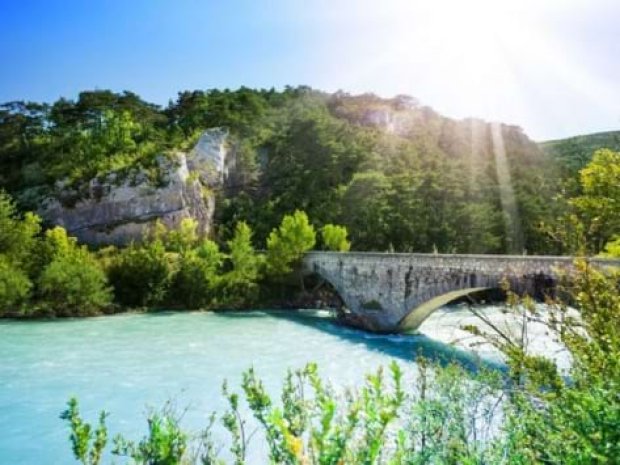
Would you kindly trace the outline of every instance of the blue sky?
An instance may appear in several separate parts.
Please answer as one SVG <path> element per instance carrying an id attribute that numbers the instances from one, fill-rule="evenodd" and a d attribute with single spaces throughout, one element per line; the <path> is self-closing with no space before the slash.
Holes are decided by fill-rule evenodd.
<path id="1" fill-rule="evenodd" d="M 147 0 L 2 0 L 0 36 L 3 70 L 0 74 L 0 101 L 20 99 L 51 101 L 61 96 L 74 98 L 81 89 L 133 90 L 148 100 L 165 105 L 180 90 L 201 88 L 274 87 L 303 84 L 329 91 L 374 92 L 386 97 L 405 92 L 451 117 L 473 116 L 521 125 L 532 138 L 544 139 L 620 128 L 620 2 L 616 0 L 522 0 L 513 3 L 500 0 L 381 0 L 275 0 L 271 1 Z"/>

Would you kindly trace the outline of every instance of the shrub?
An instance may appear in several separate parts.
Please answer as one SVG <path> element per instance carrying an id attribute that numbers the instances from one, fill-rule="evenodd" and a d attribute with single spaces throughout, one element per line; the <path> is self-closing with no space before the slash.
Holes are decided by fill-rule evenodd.
<path id="1" fill-rule="evenodd" d="M 182 303 L 188 308 L 205 308 L 215 301 L 219 283 L 218 275 L 223 259 L 223 255 L 219 250 L 217 244 L 211 241 L 204 241 L 197 249 L 184 251 L 179 257 L 179 267 L 174 279 L 174 283 L 172 291 L 172 298 Z"/>
<path id="2" fill-rule="evenodd" d="M 287 274 L 292 271 L 291 265 L 302 257 L 304 253 L 311 249 L 316 244 L 316 233 L 305 212 L 297 210 L 293 215 L 287 215 L 283 218 L 280 226 L 272 231 L 267 240 L 267 264 L 269 273 L 277 276 Z"/>
<path id="3" fill-rule="evenodd" d="M 177 229 L 164 232 L 164 238 L 165 246 L 167 250 L 180 253 L 195 248 L 198 242 L 198 235 L 197 231 L 198 225 L 197 221 L 191 218 L 184 218 Z"/>
<path id="4" fill-rule="evenodd" d="M 163 303 L 169 288 L 173 274 L 173 269 L 171 261 L 167 254 L 163 244 L 159 239 L 140 245 L 133 244 L 121 250 L 117 257 L 113 260 L 108 271 L 108 275 L 113 287 L 116 300 L 121 304 L 133 307 L 157 305 Z"/>
<path id="5" fill-rule="evenodd" d="M 115 447 L 113 451 L 114 455 L 131 458 L 133 463 L 148 465 L 180 465 L 187 462 L 183 461 L 187 447 L 189 435 L 180 428 L 178 419 L 171 413 L 164 411 L 163 413 L 153 412 L 148 417 L 148 435 L 137 443 L 125 440 L 122 436 L 116 436 L 114 440 Z"/>
<path id="6" fill-rule="evenodd" d="M 11 198 L 7 194 L 0 190 L 0 254 L 4 255 L 6 260 L 27 274 L 34 273 L 37 262 L 37 257 L 38 235 L 41 230 L 39 217 L 32 213 L 26 213 L 22 218 L 18 214 L 15 205 Z"/>
<path id="7" fill-rule="evenodd" d="M 401 370 L 396 363 L 390 365 L 388 378 L 382 368 L 368 375 L 363 385 L 340 396 L 320 375 L 316 365 L 311 363 L 302 369 L 288 372 L 284 380 L 279 402 L 271 397 L 255 371 L 251 368 L 242 375 L 242 396 L 230 390 L 225 382 L 222 390 L 229 407 L 219 418 L 230 435 L 230 451 L 234 465 L 253 463 L 246 454 L 255 426 L 250 419 L 244 417 L 241 401 L 245 400 L 260 432 L 256 437 L 265 442 L 267 456 L 257 462 L 292 465 L 309 464 L 331 464 L 335 465 L 382 464 L 401 465 L 421 463 L 507 463 L 502 457 L 502 443 L 477 431 L 499 408 L 496 394 L 501 377 L 497 374 L 483 373 L 473 383 L 471 376 L 460 367 L 450 366 L 443 370 L 421 361 L 417 390 L 406 392 Z M 218 456 L 212 432 L 216 414 L 211 415 L 204 431 L 199 435 L 200 443 L 189 443 L 189 434 L 183 431 L 174 412 L 167 407 L 160 413 L 150 414 L 148 419 L 149 433 L 137 444 L 118 435 L 113 454 L 131 457 L 136 464 L 225 464 Z"/>
<path id="8" fill-rule="evenodd" d="M 603 252 L 602 256 L 613 258 L 620 258 L 620 236 L 619 236 L 611 240 L 606 244 L 604 254 Z"/>
<path id="9" fill-rule="evenodd" d="M 94 432 L 91 425 L 85 422 L 80 415 L 78 402 L 76 398 L 71 398 L 67 405 L 67 409 L 61 413 L 60 418 L 69 422 L 71 430 L 70 439 L 74 456 L 78 460 L 84 465 L 99 465 L 104 450 L 107 444 L 107 437 L 108 431 L 105 421 L 107 414 L 103 411 L 100 413 L 98 426 Z"/>
<path id="10" fill-rule="evenodd" d="M 0 316 L 18 314 L 22 305 L 27 299 L 30 293 L 32 287 L 32 283 L 22 270 L 15 267 L 11 264 L 6 256 L 0 254 Z"/>
<path id="11" fill-rule="evenodd" d="M 326 224 L 321 230 L 322 240 L 324 245 L 327 250 L 341 252 L 345 252 L 349 251 L 351 245 L 347 238 L 348 233 L 346 227 L 329 224 Z"/>
<path id="12" fill-rule="evenodd" d="M 258 280 L 260 279 L 263 266 L 263 257 L 256 253 L 252 245 L 252 230 L 245 222 L 241 222 L 236 225 L 234 236 L 227 244 L 230 252 L 228 258 L 230 270 L 221 276 L 221 287 L 223 303 L 227 305 L 237 306 L 249 303 L 255 301 L 258 295 Z"/>
<path id="13" fill-rule="evenodd" d="M 46 232 L 41 255 L 48 263 L 44 268 L 38 280 L 38 295 L 41 301 L 40 311 L 61 316 L 88 315 L 96 314 L 111 304 L 111 294 L 105 274 L 92 254 L 83 246 L 78 246 L 75 238 L 68 236 L 65 230 L 60 227 L 56 227 Z"/>

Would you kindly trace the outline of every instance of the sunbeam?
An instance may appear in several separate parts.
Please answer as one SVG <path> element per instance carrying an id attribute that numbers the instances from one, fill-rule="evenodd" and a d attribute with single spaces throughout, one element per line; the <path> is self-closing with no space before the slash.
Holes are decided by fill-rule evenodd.
<path id="1" fill-rule="evenodd" d="M 620 95 L 615 82 L 584 66 L 575 50 L 570 49 L 553 26 L 579 15 L 589 4 L 578 0 L 534 2 L 518 2 L 479 0 L 464 2 L 440 0 L 431 3 L 407 0 L 386 0 L 379 8 L 370 1 L 354 2 L 345 1 L 332 8 L 321 40 L 324 44 L 319 75 L 329 86 L 363 92 L 371 90 L 381 95 L 410 94 L 451 116 L 462 117 L 473 116 L 520 125 L 536 138 L 542 136 L 550 121 L 564 133 L 573 125 L 566 115 L 575 99 L 603 115 L 614 115 Z M 584 114 L 582 124 L 586 124 L 588 116 Z"/>

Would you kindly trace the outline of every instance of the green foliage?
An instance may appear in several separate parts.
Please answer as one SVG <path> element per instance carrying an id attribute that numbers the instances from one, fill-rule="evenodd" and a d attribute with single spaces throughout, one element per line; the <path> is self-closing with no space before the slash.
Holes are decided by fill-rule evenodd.
<path id="1" fill-rule="evenodd" d="M 91 253 L 83 246 L 78 246 L 75 238 L 69 237 L 64 229 L 60 227 L 56 227 L 46 232 L 42 255 L 47 256 L 49 261 L 43 270 L 38 280 L 38 292 L 43 303 L 44 312 L 51 312 L 56 315 L 94 315 L 111 304 L 111 294 L 105 274 Z"/>
<path id="2" fill-rule="evenodd" d="M 68 402 L 68 408 L 60 414 L 60 418 L 68 422 L 71 430 L 70 439 L 72 445 L 72 449 L 75 459 L 79 461 L 84 465 L 99 465 L 101 461 L 103 452 L 107 444 L 107 436 L 108 432 L 105 420 L 107 416 L 106 412 L 102 411 L 99 416 L 99 420 L 97 428 L 93 431 L 92 426 L 84 421 L 80 415 L 77 398 L 71 398 Z"/>
<path id="3" fill-rule="evenodd" d="M 292 265 L 302 258 L 304 253 L 311 249 L 314 245 L 316 241 L 316 234 L 314 228 L 309 222 L 308 217 L 305 212 L 297 210 L 294 214 L 284 216 L 278 229 L 274 229 L 269 236 L 267 240 L 267 264 L 269 272 L 274 275 L 284 275 L 292 272 Z"/>
<path id="4" fill-rule="evenodd" d="M 26 174 L 35 172 L 37 176 L 10 176 L 6 184 L 10 189 L 19 188 L 38 187 L 42 184 L 52 187 L 59 180 L 77 188 L 93 177 L 107 174 L 111 171 L 121 172 L 137 166 L 147 167 L 153 164 L 155 156 L 166 147 L 162 123 L 166 120 L 156 106 L 147 103 L 131 92 L 116 94 L 109 91 L 81 92 L 77 101 L 60 99 L 51 106 L 20 102 L 14 102 L 0 106 L 0 163 L 2 170 L 9 169 L 14 173 L 22 170 Z"/>
<path id="5" fill-rule="evenodd" d="M 620 454 L 620 400 L 616 394 L 620 385 L 620 294 L 617 287 L 620 276 L 617 270 L 604 274 L 591 268 L 584 260 L 575 263 L 577 271 L 570 290 L 577 314 L 561 301 L 550 308 L 549 331 L 562 343 L 569 353 L 572 363 L 569 374 L 561 373 L 553 362 L 544 357 L 531 355 L 528 350 L 526 338 L 516 339 L 496 328 L 493 332 L 469 329 L 476 334 L 481 334 L 490 342 L 503 351 L 507 357 L 512 383 L 508 392 L 510 401 L 505 408 L 506 420 L 503 427 L 506 452 L 515 463 L 556 463 L 560 464 L 613 463 Z M 529 301 L 515 303 L 513 309 L 523 321 L 525 335 L 528 322 L 540 318 Z"/>
<path id="6" fill-rule="evenodd" d="M 620 152 L 613 152 L 609 150 L 600 150 L 595 153 L 591 162 L 580 171 L 580 180 L 583 194 L 572 199 L 570 203 L 574 206 L 581 221 L 586 228 L 585 232 L 588 242 L 593 248 L 594 253 L 600 252 L 608 241 L 620 231 Z"/>
<path id="7" fill-rule="evenodd" d="M 32 283 L 28 277 L 23 271 L 11 264 L 11 263 L 5 255 L 0 254 L 0 316 L 5 315 L 19 315 L 22 305 L 28 298 L 32 287 Z"/>
<path id="8" fill-rule="evenodd" d="M 620 131 L 606 132 L 573 137 L 565 139 L 545 142 L 541 144 L 543 150 L 547 154 L 555 159 L 566 172 L 569 177 L 573 176 L 591 161 L 593 155 L 597 150 L 606 148 L 616 151 L 620 151 Z"/>
<path id="9" fill-rule="evenodd" d="M 590 163 L 579 172 L 579 194 L 567 200 L 565 211 L 549 229 L 555 240 L 561 244 L 568 253 L 591 254 L 601 253 L 605 248 L 620 232 L 620 153 L 602 149 L 595 153 Z"/>
<path id="10" fill-rule="evenodd" d="M 184 218 L 181 222 L 178 228 L 167 232 L 164 239 L 166 248 L 169 251 L 182 253 L 195 248 L 199 240 L 199 236 L 197 231 L 198 225 L 197 221 L 191 218 Z"/>
<path id="11" fill-rule="evenodd" d="M 164 300 L 172 279 L 173 267 L 170 259 L 161 240 L 157 239 L 140 245 L 132 244 L 121 250 L 108 269 L 108 275 L 118 302 L 131 307 L 152 306 L 161 304 Z"/>
<path id="12" fill-rule="evenodd" d="M 38 244 L 38 235 L 41 230 L 39 217 L 31 213 L 26 213 L 22 218 L 18 215 L 16 207 L 10 196 L 0 190 L 0 254 L 4 256 L 7 261 L 28 273 L 32 273 L 35 264 L 37 260 L 36 255 L 36 251 Z"/>
<path id="13" fill-rule="evenodd" d="M 480 121 L 455 122 L 442 117 L 429 109 L 402 103 L 408 99 L 385 100 L 373 95 L 353 96 L 341 93 L 330 95 L 309 92 L 286 106 L 267 113 L 244 143 L 254 146 L 243 153 L 255 161 L 242 177 L 251 180 L 235 189 L 221 204 L 219 220 L 227 232 L 234 222 L 245 219 L 255 225 L 258 243 L 266 239 L 283 214 L 299 209 L 305 211 L 316 224 L 338 223 L 349 227 L 353 248 L 360 250 L 390 250 L 420 252 L 432 251 L 489 253 L 534 251 L 543 252 L 554 246 L 539 228 L 539 223 L 553 217 L 556 204 L 539 199 L 540 191 L 546 199 L 559 191 L 559 181 L 552 171 L 551 161 L 543 156 L 536 145 L 527 139 L 517 127 L 499 126 L 498 136 L 506 153 L 511 186 L 500 186 L 497 174 L 497 148 L 489 125 Z M 510 211 L 502 212 L 500 193 L 510 187 L 514 188 L 516 199 Z M 372 116 L 379 111 L 384 117 L 386 127 L 393 118 L 396 134 L 392 133 Z"/>
<path id="14" fill-rule="evenodd" d="M 227 383 L 225 381 L 222 388 L 223 395 L 227 398 L 229 406 L 229 410 L 222 415 L 222 423 L 231 435 L 231 444 L 230 451 L 235 459 L 234 465 L 241 465 L 245 464 L 246 451 L 249 439 L 245 430 L 246 422 L 240 413 L 239 398 L 238 394 L 229 392 Z"/>
<path id="15" fill-rule="evenodd" d="M 327 250 L 341 252 L 345 252 L 349 251 L 351 245 L 347 238 L 348 233 L 346 228 L 347 227 L 329 224 L 325 224 L 321 229 L 321 235 L 323 243 Z"/>
<path id="16" fill-rule="evenodd" d="M 609 241 L 606 245 L 604 251 L 603 256 L 613 258 L 620 258 L 620 235 L 614 239 Z"/>
<path id="17" fill-rule="evenodd" d="M 114 438 L 114 446 L 113 454 L 123 457 L 131 458 L 136 465 L 181 465 L 187 448 L 188 436 L 180 427 L 178 418 L 167 408 L 162 412 L 152 412 L 148 418 L 148 434 L 136 444 L 132 441 L 128 441 L 119 435 Z"/>
<path id="18" fill-rule="evenodd" d="M 357 248 L 364 250 L 372 248 L 379 250 L 386 250 L 390 248 L 390 215 L 391 209 L 389 199 L 392 193 L 390 179 L 381 172 L 374 171 L 356 174 L 344 190 L 342 194 L 343 202 L 343 212 L 342 221 L 352 233 L 353 245 Z"/>
<path id="19" fill-rule="evenodd" d="M 242 386 L 249 406 L 255 418 L 264 430 L 269 449 L 269 459 L 270 463 L 293 464 L 311 463 L 328 464 L 351 463 L 375 463 L 383 448 L 388 426 L 398 418 L 398 411 L 406 399 L 401 384 L 402 375 L 396 363 L 391 366 L 393 387 L 386 390 L 381 370 L 367 378 L 367 383 L 356 395 L 348 396 L 343 411 L 339 411 L 334 393 L 324 385 L 314 364 L 309 364 L 304 369 L 293 372 L 289 371 L 285 379 L 281 395 L 281 407 L 275 404 L 252 368 L 244 374 Z"/>
<path id="20" fill-rule="evenodd" d="M 283 383 L 279 402 L 273 399 L 254 370 L 250 369 L 243 374 L 242 387 L 245 400 L 261 431 L 259 436 L 268 444 L 266 462 L 277 464 L 299 465 L 308 463 L 329 465 L 451 463 L 511 463 L 502 456 L 504 451 L 488 432 L 484 433 L 480 427 L 498 412 L 497 390 L 501 387 L 501 377 L 496 373 L 485 373 L 474 381 L 466 371 L 456 366 L 450 366 L 444 370 L 420 360 L 421 371 L 416 391 L 406 391 L 401 370 L 397 363 L 390 364 L 388 380 L 381 368 L 367 377 L 363 385 L 342 395 L 335 392 L 320 376 L 316 365 L 311 363 L 302 369 L 288 372 Z M 202 464 L 222 464 L 214 450 L 213 427 L 216 416 L 212 415 L 206 428 L 200 436 L 201 447 L 194 453 L 174 413 L 167 409 L 165 414 L 149 415 L 149 435 L 137 445 L 120 436 L 115 439 L 115 454 L 130 457 L 138 464 L 160 464 L 197 463 L 194 457 L 199 457 Z M 224 383 L 223 392 L 230 408 L 219 418 L 231 437 L 230 450 L 234 465 L 248 464 L 247 449 L 253 433 L 249 434 L 250 420 L 243 415 L 242 398 Z"/>
<path id="21" fill-rule="evenodd" d="M 498 438 L 490 429 L 493 422 L 501 415 L 502 409 L 498 396 L 502 383 L 501 375 L 496 372 L 481 371 L 473 380 L 457 365 L 449 365 L 439 369 L 431 365 L 424 359 L 418 358 L 419 373 L 416 379 L 416 389 L 409 399 L 407 421 L 403 429 L 398 432 L 394 463 L 401 464 L 434 463 L 511 463 L 510 458 L 504 456 L 503 438 Z"/>
<path id="22" fill-rule="evenodd" d="M 169 299 L 182 304 L 188 309 L 207 308 L 216 302 L 219 283 L 219 275 L 224 256 L 214 242 L 205 239 L 198 248 L 184 251 L 178 258 L 178 270 L 175 274 L 171 297 Z"/>
<path id="23" fill-rule="evenodd" d="M 52 261 L 44 270 L 39 279 L 38 288 L 43 305 L 42 312 L 49 313 L 50 311 L 56 316 L 79 316 L 96 315 L 111 304 L 111 291 L 108 287 L 105 274 L 90 256 L 81 253 L 73 255 L 60 257 Z"/>
<path id="24" fill-rule="evenodd" d="M 28 213 L 21 218 L 17 215 L 13 202 L 6 194 L 0 192 L 0 315 L 8 314 L 13 316 L 46 314 L 51 315 L 86 315 L 98 313 L 110 305 L 111 295 L 105 275 L 93 255 L 84 247 L 78 246 L 75 238 L 69 237 L 63 228 L 57 227 L 47 231 L 43 240 L 39 236 L 40 230 L 40 220 L 36 215 Z"/>
<path id="25" fill-rule="evenodd" d="M 221 276 L 221 280 L 222 298 L 225 305 L 237 306 L 249 303 L 253 301 L 257 298 L 259 289 L 258 282 L 261 276 L 264 261 L 262 256 L 256 253 L 252 244 L 252 230 L 245 222 L 241 222 L 236 225 L 233 238 L 227 242 L 229 253 L 228 259 L 230 267 L 230 270 Z"/>
<path id="26" fill-rule="evenodd" d="M 227 189 L 217 194 L 218 239 L 222 243 L 233 234 L 235 225 L 242 220 L 253 226 L 255 244 L 263 243 L 285 214 L 303 209 L 316 224 L 342 224 L 348 227 L 354 249 L 494 253 L 506 252 L 559 253 L 559 248 L 538 225 L 551 223 L 566 208 L 563 202 L 549 200 L 565 191 L 576 196 L 574 185 L 567 187 L 562 183 L 584 165 L 585 158 L 566 171 L 561 156 L 547 156 L 515 126 L 492 125 L 476 120 L 453 121 L 403 95 L 387 100 L 372 94 L 355 96 L 340 92 L 328 94 L 302 86 L 278 91 L 271 89 L 204 90 L 184 91 L 164 109 L 145 101 L 131 92 L 115 93 L 104 90 L 81 92 L 76 100 L 61 99 L 50 105 L 30 102 L 10 102 L 0 106 L 0 184 L 33 209 L 42 195 L 71 194 L 73 199 L 88 194 L 88 182 L 95 178 L 119 181 L 143 173 L 156 185 L 164 182 L 165 154 L 178 149 L 189 150 L 205 128 L 227 128 L 231 146 L 235 147 L 236 166 L 227 179 Z M 499 141 L 505 156 L 510 186 L 500 185 L 497 160 Z M 618 135 L 609 134 L 583 146 L 616 148 Z M 502 212 L 501 193 L 512 187 L 515 192 L 514 205 Z M 553 144 L 553 152 L 571 152 L 570 144 Z"/>

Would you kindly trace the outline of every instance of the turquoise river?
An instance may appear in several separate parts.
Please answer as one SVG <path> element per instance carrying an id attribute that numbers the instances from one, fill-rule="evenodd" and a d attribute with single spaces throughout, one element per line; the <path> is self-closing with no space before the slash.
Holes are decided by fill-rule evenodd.
<path id="1" fill-rule="evenodd" d="M 179 408 L 189 407 L 182 422 L 188 429 L 198 431 L 213 410 L 221 412 L 225 406 L 221 393 L 222 380 L 227 379 L 232 387 L 238 389 L 242 371 L 253 365 L 272 394 L 276 395 L 287 368 L 298 368 L 310 361 L 317 361 L 322 374 L 338 387 L 353 386 L 363 381 L 364 374 L 396 359 L 415 377 L 414 356 L 420 353 L 437 360 L 445 361 L 455 357 L 465 363 L 473 363 L 475 358 L 467 349 L 466 334 L 456 328 L 472 319 L 464 307 L 447 307 L 435 313 L 421 328 L 418 335 L 374 335 L 336 325 L 326 312 L 255 312 L 223 314 L 192 312 L 182 313 L 132 314 L 96 318 L 30 322 L 0 321 L 0 465 L 68 465 L 73 463 L 66 425 L 58 417 L 71 395 L 78 396 L 83 415 L 93 423 L 100 408 L 110 412 L 108 422 L 111 436 L 119 432 L 138 440 L 146 430 L 145 415 L 149 407 L 160 407 L 168 400 L 173 400 Z M 483 350 L 481 354 L 486 360 L 497 360 L 497 355 Z M 261 451 L 254 450 L 255 458 L 251 463 L 262 463 Z"/>

